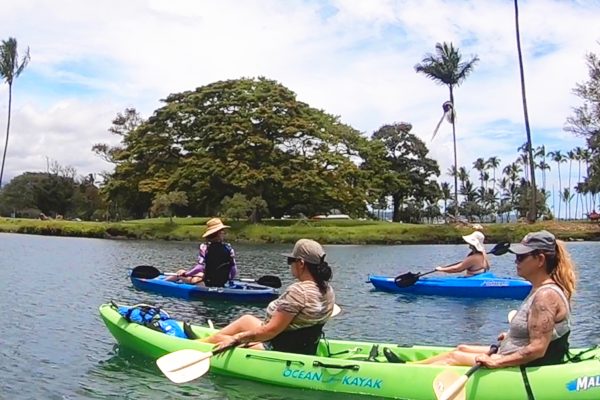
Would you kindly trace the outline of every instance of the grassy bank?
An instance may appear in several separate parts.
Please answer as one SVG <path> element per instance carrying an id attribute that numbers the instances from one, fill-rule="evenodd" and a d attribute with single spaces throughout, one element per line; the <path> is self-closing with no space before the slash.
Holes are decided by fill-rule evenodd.
<path id="1" fill-rule="evenodd" d="M 232 226 L 227 239 L 233 242 L 239 241 L 257 243 L 292 243 L 299 238 L 307 236 L 323 243 L 336 244 L 391 244 L 462 243 L 461 236 L 469 233 L 473 230 L 465 226 L 451 225 L 423 225 L 405 224 L 375 221 L 360 221 L 350 220 L 328 221 L 268 220 L 255 225 L 245 222 L 227 221 Z M 116 223 L 50 220 L 45 221 L 25 219 L 0 218 L 0 232 L 7 232 L 59 236 L 123 239 L 160 240 L 181 240 L 200 241 L 207 218 L 196 218 L 174 219 L 172 223 L 163 218 L 120 222 Z M 488 243 L 503 241 L 519 241 L 527 232 L 543 229 L 547 229 L 563 240 L 600 240 L 600 227 L 595 223 L 585 221 L 571 222 L 560 222 L 548 221 L 530 225 L 521 223 L 501 224 L 483 224 Z"/>

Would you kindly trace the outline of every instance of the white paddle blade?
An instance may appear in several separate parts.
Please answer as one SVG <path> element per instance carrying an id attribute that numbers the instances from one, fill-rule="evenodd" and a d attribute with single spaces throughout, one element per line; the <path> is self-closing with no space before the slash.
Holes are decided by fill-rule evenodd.
<path id="1" fill-rule="evenodd" d="M 342 310 L 341 307 L 334 303 L 332 312 L 331 317 L 334 317 L 340 314 Z"/>
<path id="2" fill-rule="evenodd" d="M 437 385 L 444 387 L 444 388 L 439 395 L 436 391 L 436 396 L 438 400 L 466 400 L 465 385 L 469 377 L 465 375 L 462 375 L 452 380 L 448 379 L 448 380 L 443 381 L 443 385 L 439 380 Z M 450 371 L 444 371 L 435 378 L 434 383 L 434 391 L 435 391 L 437 378 L 443 375 L 447 372 L 452 372 Z M 455 377 L 457 375 L 453 373 Z"/>
<path id="3" fill-rule="evenodd" d="M 159 358 L 156 363 L 163 374 L 170 380 L 175 383 L 182 383 L 191 381 L 204 375 L 210 369 L 210 359 L 212 352 L 207 353 L 189 349 L 184 349 L 167 354 Z"/>
<path id="4" fill-rule="evenodd" d="M 511 310 L 508 314 L 507 318 L 509 323 L 511 322 L 514 317 L 517 313 L 517 310 L 513 309 L 514 310 Z"/>
<path id="5" fill-rule="evenodd" d="M 460 375 L 454 372 L 449 370 L 445 370 L 436 376 L 433 382 L 433 387 L 437 400 L 442 399 L 444 394 L 449 387 L 459 379 L 460 379 Z M 465 397 L 464 387 L 457 394 L 449 399 L 455 400 L 464 399 Z"/>

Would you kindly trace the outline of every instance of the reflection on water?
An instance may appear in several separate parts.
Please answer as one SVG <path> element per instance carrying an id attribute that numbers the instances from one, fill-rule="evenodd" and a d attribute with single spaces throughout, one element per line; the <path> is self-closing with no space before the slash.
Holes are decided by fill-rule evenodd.
<path id="1" fill-rule="evenodd" d="M 218 327 L 247 312 L 263 317 L 263 306 L 212 302 L 189 302 L 134 290 L 127 278 L 127 270 L 141 264 L 154 265 L 165 272 L 194 265 L 198 243 L 121 241 L 0 234 L 0 303 L 4 316 L 0 347 L 1 396 L 12 399 L 48 398 L 53 399 L 153 399 L 194 397 L 201 399 L 346 399 L 354 397 L 282 388 L 209 374 L 189 384 L 174 385 L 161 375 L 153 361 L 119 348 L 99 318 L 97 309 L 100 304 L 112 300 L 122 304 L 147 303 L 162 305 L 173 317 L 206 324 L 209 319 Z M 506 314 L 521 303 L 517 300 L 452 298 L 433 296 L 398 295 L 374 291 L 365 281 L 368 274 L 396 275 L 404 271 L 423 272 L 465 256 L 466 246 L 411 245 L 406 246 L 326 246 L 327 257 L 334 267 L 333 283 L 342 313 L 327 324 L 325 331 L 330 338 L 382 341 L 403 344 L 455 344 L 459 342 L 490 344 L 507 325 Z M 600 243 L 567 243 L 580 269 L 579 289 L 574 299 L 574 330 L 570 338 L 574 347 L 600 343 L 600 327 L 595 310 L 600 301 L 600 294 L 595 288 L 596 261 L 600 255 Z M 291 245 L 260 245 L 234 244 L 238 257 L 241 276 L 255 278 L 266 274 L 279 276 L 285 286 L 293 281 L 289 269 L 280 253 L 290 250 Z M 514 275 L 513 256 L 491 257 L 493 271 L 499 275 Z"/>

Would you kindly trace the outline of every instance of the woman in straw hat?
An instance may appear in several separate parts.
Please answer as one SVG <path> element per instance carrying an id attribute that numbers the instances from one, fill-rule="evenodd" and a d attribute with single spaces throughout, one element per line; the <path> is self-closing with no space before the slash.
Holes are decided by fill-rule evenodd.
<path id="1" fill-rule="evenodd" d="M 280 297 L 269 304 L 266 310 L 266 318 L 263 320 L 248 314 L 242 316 L 215 334 L 202 340 L 223 347 L 233 344 L 253 343 L 252 348 L 304 354 L 315 354 L 323 326 L 333 313 L 335 301 L 335 294 L 329 282 L 332 276 L 332 271 L 325 259 L 325 252 L 318 242 L 308 239 L 299 239 L 290 254 L 284 254 L 296 282 L 290 285 Z"/>
<path id="2" fill-rule="evenodd" d="M 224 242 L 225 234 L 225 228 L 230 228 L 218 218 L 212 218 L 206 222 L 206 231 L 202 236 L 207 240 L 199 246 L 199 252 L 197 265 L 187 271 L 183 269 L 177 271 L 177 275 L 169 277 L 166 280 L 197 284 L 202 282 L 207 286 L 223 286 L 229 280 L 234 279 L 237 273 L 237 268 L 235 258 L 235 253 L 232 247 L 229 243 Z"/>
<path id="3" fill-rule="evenodd" d="M 450 266 L 442 267 L 440 266 L 436 268 L 437 271 L 449 273 L 457 273 L 465 271 L 466 275 L 469 276 L 480 274 L 486 272 L 490 269 L 490 266 L 484 245 L 485 236 L 479 231 L 475 231 L 469 235 L 463 236 L 463 240 L 468 244 L 471 251 L 463 261 Z"/>

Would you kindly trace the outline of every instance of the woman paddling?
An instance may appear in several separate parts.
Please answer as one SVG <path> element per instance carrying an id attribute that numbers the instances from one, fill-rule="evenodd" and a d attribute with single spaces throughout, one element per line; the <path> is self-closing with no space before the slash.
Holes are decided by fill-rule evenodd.
<path id="1" fill-rule="evenodd" d="M 169 281 L 178 281 L 187 283 L 196 284 L 203 282 L 207 286 L 218 286 L 222 287 L 228 280 L 233 280 L 237 273 L 237 267 L 235 259 L 235 253 L 232 247 L 229 243 L 224 242 L 225 234 L 225 229 L 230 227 L 223 224 L 219 218 L 212 218 L 205 223 L 207 227 L 205 233 L 201 236 L 207 240 L 199 246 L 198 262 L 193 268 L 187 271 L 183 269 L 177 271 L 177 275 L 166 278 Z"/>
<path id="2" fill-rule="evenodd" d="M 459 345 L 455 351 L 439 355 L 417 363 L 472 366 L 478 363 L 489 368 L 495 368 L 524 365 L 529 366 L 537 366 L 561 363 L 568 350 L 568 337 L 570 333 L 570 301 L 575 291 L 576 281 L 575 267 L 562 241 L 557 241 L 552 233 L 543 230 L 526 235 L 520 243 L 511 245 L 509 251 L 517 256 L 515 260 L 518 275 L 532 283 L 531 293 L 524 301 L 511 321 L 509 332 L 499 334 L 498 339 L 501 343 L 497 354 L 488 355 L 489 346 Z"/>
<path id="3" fill-rule="evenodd" d="M 323 326 L 332 314 L 335 301 L 334 292 L 328 281 L 332 278 L 332 271 L 325 259 L 325 252 L 320 244 L 311 239 L 299 239 L 295 245 L 291 254 L 285 254 L 293 276 L 298 280 L 288 287 L 282 295 L 267 306 L 265 321 L 248 314 L 242 316 L 215 334 L 202 341 L 218 344 L 220 349 L 232 344 L 256 343 L 251 348 L 306 354 L 315 354 Z"/>
<path id="4" fill-rule="evenodd" d="M 449 266 L 443 267 L 439 266 L 435 269 L 440 272 L 453 273 L 465 272 L 467 276 L 472 276 L 487 272 L 490 268 L 490 266 L 484 245 L 485 236 L 480 231 L 476 231 L 471 234 L 462 237 L 464 241 L 468 244 L 471 251 L 463 261 Z"/>

